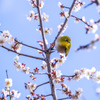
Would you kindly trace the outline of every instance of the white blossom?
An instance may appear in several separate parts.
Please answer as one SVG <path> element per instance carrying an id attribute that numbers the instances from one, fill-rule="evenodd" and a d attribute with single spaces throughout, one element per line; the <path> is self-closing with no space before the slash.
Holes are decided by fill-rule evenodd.
<path id="1" fill-rule="evenodd" d="M 100 12 L 100 3 L 97 7 L 97 11 Z"/>
<path id="2" fill-rule="evenodd" d="M 96 93 L 100 94 L 100 87 L 98 88 L 96 88 Z"/>
<path id="3" fill-rule="evenodd" d="M 34 92 L 32 91 L 36 88 L 36 84 L 32 84 L 30 81 L 27 85 L 28 90 L 31 92 Z"/>
<path id="4" fill-rule="evenodd" d="M 8 95 L 8 91 L 7 91 L 3 89 L 2 88 L 1 94 L 2 92 L 5 97 Z"/>
<path id="5" fill-rule="evenodd" d="M 47 63 L 45 61 L 41 62 L 44 64 L 41 66 L 43 70 L 46 70 L 47 68 Z"/>
<path id="6" fill-rule="evenodd" d="M 4 30 L 3 33 L 4 37 L 5 36 L 11 35 L 10 34 L 8 30 Z"/>
<path id="7" fill-rule="evenodd" d="M 43 22 L 48 22 L 48 20 L 49 16 L 44 13 L 43 13 L 42 17 L 41 15 Z"/>
<path id="8" fill-rule="evenodd" d="M 10 87 L 12 86 L 12 79 L 10 78 L 6 78 L 5 81 L 5 87 L 9 88 Z"/>
<path id="9" fill-rule="evenodd" d="M 56 77 L 61 77 L 62 74 L 60 70 L 56 71 Z"/>
<path id="10" fill-rule="evenodd" d="M 19 56 L 17 55 L 14 59 L 15 63 L 16 62 L 19 60 Z"/>
<path id="11" fill-rule="evenodd" d="M 20 62 L 15 62 L 14 67 L 15 65 L 16 70 L 18 71 L 22 70 L 22 66 Z"/>
<path id="12" fill-rule="evenodd" d="M 6 38 L 4 36 L 0 36 L 0 46 L 4 46 L 6 41 Z"/>
<path id="13" fill-rule="evenodd" d="M 66 18 L 69 17 L 69 13 L 67 12 L 64 13 Z"/>

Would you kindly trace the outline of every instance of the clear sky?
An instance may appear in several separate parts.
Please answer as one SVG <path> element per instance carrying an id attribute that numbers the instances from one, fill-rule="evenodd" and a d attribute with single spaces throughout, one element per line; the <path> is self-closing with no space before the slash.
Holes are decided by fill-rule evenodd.
<path id="1" fill-rule="evenodd" d="M 26 16 L 29 15 L 29 11 L 33 9 L 36 13 L 38 11 L 30 6 L 28 1 L 24 0 L 0 0 L 0 21 L 1 25 L 0 27 L 0 31 L 7 30 L 9 30 L 10 34 L 15 38 L 16 38 L 24 43 L 40 48 L 40 47 L 36 41 L 42 39 L 40 34 L 35 30 L 39 28 L 38 26 L 40 24 L 36 21 L 31 20 L 31 22 L 26 19 Z M 62 73 L 64 75 L 72 75 L 74 74 L 74 70 L 84 68 L 92 69 L 90 68 L 95 67 L 99 72 L 100 70 L 100 41 L 95 44 L 97 48 L 98 49 L 85 50 L 81 50 L 75 53 L 75 49 L 79 47 L 81 45 L 85 45 L 89 43 L 90 43 L 90 41 L 94 39 L 96 33 L 100 35 L 100 25 L 98 26 L 98 30 L 94 34 L 90 32 L 89 34 L 86 34 L 86 31 L 84 27 L 86 25 L 80 21 L 77 25 L 74 21 L 74 18 L 70 18 L 68 22 L 68 27 L 66 31 L 62 34 L 69 36 L 71 39 L 71 48 L 66 61 L 63 65 L 58 68 Z M 10 88 L 17 90 L 21 92 L 21 96 L 18 100 L 25 100 L 25 98 L 29 93 L 29 91 L 24 89 L 24 83 L 31 82 L 38 85 L 40 84 L 48 81 L 48 77 L 45 75 L 36 75 L 37 79 L 35 82 L 30 79 L 29 75 L 25 74 L 20 71 L 17 71 L 14 67 L 14 62 L 13 58 L 17 55 L 0 47 L 0 89 L 1 91 L 4 87 L 4 81 L 6 77 L 6 72 L 4 71 L 8 70 L 9 79 L 10 78 L 14 79 L 13 80 L 13 86 Z M 45 0 L 44 2 L 44 6 L 41 10 L 41 13 L 45 12 L 45 13 L 49 15 L 49 20 L 47 23 L 43 23 L 44 29 L 45 27 L 54 29 L 51 35 L 46 34 L 46 38 L 48 41 L 48 47 L 50 46 L 58 32 L 57 27 L 60 24 L 64 22 L 64 19 L 61 19 L 59 14 L 62 10 L 57 6 L 59 1 L 60 2 L 68 7 L 70 7 L 72 3 L 73 0 L 59 0 L 61 1 L 55 0 Z M 95 83 L 91 80 L 86 80 L 88 79 L 84 78 L 78 81 L 73 81 L 69 82 L 65 79 L 65 83 L 69 86 L 73 93 L 74 93 L 76 89 L 81 88 L 83 88 L 83 98 L 80 100 L 99 100 L 100 97 L 97 97 L 95 90 L 98 87 L 100 87 L 100 84 L 96 83 Z M 72 15 L 74 15 L 80 18 L 84 16 L 85 16 L 87 23 L 90 19 L 94 19 L 96 21 L 100 18 L 100 14 L 97 12 L 96 5 L 94 4 L 85 9 L 83 7 L 77 12 L 72 12 Z M 41 69 L 42 61 L 34 59 L 21 56 L 20 55 L 19 62 L 24 63 L 25 63 L 28 68 L 29 66 L 32 72 L 34 68 L 38 67 L 40 69 L 40 73 L 42 71 Z M 33 49 L 22 46 L 21 53 L 23 53 L 39 57 L 42 57 L 42 55 L 38 54 L 37 50 L 33 50 Z M 50 88 L 49 84 L 44 86 L 37 89 L 36 92 L 38 94 L 42 94 L 47 95 L 45 94 L 50 94 Z M 51 55 L 51 59 L 55 57 L 59 57 L 59 53 L 55 52 Z M 63 92 L 57 92 L 57 93 L 58 98 L 67 97 L 61 93 Z M 91 0 L 81 0 L 85 2 L 85 5 L 91 2 L 89 1 Z M 52 100 L 49 96 L 46 100 Z M 6 46 L 10 48 L 10 47 L 7 43 Z M 69 9 L 65 9 L 66 12 Z M 59 86 L 58 84 L 57 87 Z"/>

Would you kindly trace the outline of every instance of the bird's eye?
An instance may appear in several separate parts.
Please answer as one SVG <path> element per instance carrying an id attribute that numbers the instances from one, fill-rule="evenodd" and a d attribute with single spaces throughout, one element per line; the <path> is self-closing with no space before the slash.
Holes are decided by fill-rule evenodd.
<path id="1" fill-rule="evenodd" d="M 68 41 L 66 37 L 65 41 Z"/>
<path id="2" fill-rule="evenodd" d="M 65 42 L 66 40 L 69 44 L 70 43 L 66 37 Z"/>

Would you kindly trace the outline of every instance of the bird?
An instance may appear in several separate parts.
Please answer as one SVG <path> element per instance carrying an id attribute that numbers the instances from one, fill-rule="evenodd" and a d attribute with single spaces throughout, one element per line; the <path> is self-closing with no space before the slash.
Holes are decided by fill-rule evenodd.
<path id="1" fill-rule="evenodd" d="M 71 47 L 71 41 L 70 37 L 61 35 L 59 36 L 58 37 L 55 42 L 55 47 L 57 51 L 61 53 L 65 53 L 65 56 L 67 56 Z"/>

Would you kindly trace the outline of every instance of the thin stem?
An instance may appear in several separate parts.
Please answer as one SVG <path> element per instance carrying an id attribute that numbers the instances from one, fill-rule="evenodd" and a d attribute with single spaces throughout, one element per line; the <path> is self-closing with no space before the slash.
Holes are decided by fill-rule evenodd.
<path id="1" fill-rule="evenodd" d="M 93 27 L 91 26 L 86 22 L 79 18 L 73 15 L 70 16 L 73 17 L 81 21 L 88 26 Z"/>
<path id="2" fill-rule="evenodd" d="M 37 8 L 39 16 L 40 25 L 42 34 L 43 43 L 44 45 L 44 49 L 47 50 L 46 41 L 45 42 L 45 37 L 43 29 L 42 21 L 41 14 L 39 6 L 39 0 L 37 0 Z"/>
<path id="3" fill-rule="evenodd" d="M 71 99 L 71 97 L 68 97 L 59 99 L 58 100 L 70 99 Z"/>
<path id="4" fill-rule="evenodd" d="M 43 74 L 49 75 L 49 73 L 36 73 L 30 72 L 31 74 L 36 75 L 45 75 Z"/>
<path id="5" fill-rule="evenodd" d="M 64 8 L 70 9 L 70 7 L 68 7 L 64 6 Z"/>
<path id="6" fill-rule="evenodd" d="M 73 77 L 77 75 L 68 75 L 70 76 L 66 75 L 62 75 L 62 77 Z"/>
<path id="7" fill-rule="evenodd" d="M 27 57 L 36 59 L 40 60 L 44 60 L 45 62 L 45 59 L 38 57 L 33 56 L 21 53 L 19 53 L 8 48 L 4 46 L 0 46 L 1 47 L 2 47 L 7 50 L 15 53 L 19 55 L 21 55 Z"/>
<path id="8" fill-rule="evenodd" d="M 37 86 L 34 91 L 39 87 L 41 86 L 49 83 L 49 81 L 44 83 L 43 83 Z"/>
<path id="9" fill-rule="evenodd" d="M 96 2 L 92 2 L 88 4 L 83 8 L 86 8 L 91 5 L 95 3 Z"/>
<path id="10" fill-rule="evenodd" d="M 63 89 L 57 89 L 59 88 L 55 89 L 58 90 L 63 91 Z"/>
<path id="11" fill-rule="evenodd" d="M 95 0 L 95 3 L 98 5 L 100 5 L 100 1 L 99 0 Z"/>
<path id="12" fill-rule="evenodd" d="M 6 75 L 8 79 L 8 73 L 6 69 Z"/>
<path id="13" fill-rule="evenodd" d="M 39 50 L 43 52 L 45 52 L 45 51 L 36 47 L 31 46 L 23 43 L 22 42 L 18 42 L 18 44 L 21 44 L 28 47 Z"/>
<path id="14" fill-rule="evenodd" d="M 45 95 L 45 97 L 53 95 L 51 94 L 47 94 L 49 95 Z"/>

